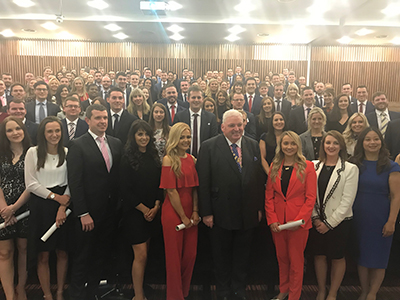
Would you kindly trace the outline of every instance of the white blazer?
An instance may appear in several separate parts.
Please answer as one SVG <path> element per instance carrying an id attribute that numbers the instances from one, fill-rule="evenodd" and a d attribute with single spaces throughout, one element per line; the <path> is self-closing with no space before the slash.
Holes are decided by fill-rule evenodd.
<path id="1" fill-rule="evenodd" d="M 337 226 L 344 220 L 352 219 L 353 214 L 352 209 L 353 203 L 355 199 L 358 187 L 359 174 L 359 170 L 357 166 L 345 161 L 339 157 L 339 158 L 330 178 L 326 189 L 323 201 L 322 212 L 323 221 L 329 229 L 333 229 Z M 320 219 L 320 204 L 319 193 L 317 189 L 317 200 L 312 213 L 312 219 Z M 325 163 L 318 161 L 313 161 L 318 178 Z"/>

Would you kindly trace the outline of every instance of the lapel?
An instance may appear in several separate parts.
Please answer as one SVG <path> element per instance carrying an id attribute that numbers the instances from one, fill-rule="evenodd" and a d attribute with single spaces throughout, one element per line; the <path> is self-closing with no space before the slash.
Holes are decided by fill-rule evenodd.
<path id="1" fill-rule="evenodd" d="M 242 140 L 242 145 L 241 143 L 242 149 L 241 147 L 242 155 L 242 174 L 243 178 L 247 178 L 245 177 L 249 171 L 251 171 L 252 159 L 252 154 L 248 145 L 248 143 L 245 137 L 243 135 Z"/>
<path id="2" fill-rule="evenodd" d="M 87 140 L 87 144 L 92 150 L 93 154 L 97 156 L 97 159 L 101 159 L 102 163 L 102 167 L 104 168 L 104 171 L 108 173 L 106 164 L 103 156 L 97 144 L 97 143 L 90 134 L 91 133 L 88 133 L 84 136 Z M 113 153 L 111 145 L 110 144 L 112 143 L 109 143 L 111 154 Z M 108 134 L 107 137 L 108 139 Z M 114 159 L 113 162 L 114 164 Z M 109 139 L 108 140 L 109 142 Z"/>
<path id="3" fill-rule="evenodd" d="M 200 117 L 200 123 L 201 121 L 200 128 L 200 143 L 207 139 L 208 136 L 207 133 L 208 130 L 207 130 L 209 126 L 208 125 L 209 122 L 208 121 L 207 115 L 204 109 L 203 109 L 201 114 Z"/>
<path id="4" fill-rule="evenodd" d="M 333 171 L 328 183 L 327 186 L 324 196 L 323 203 L 325 207 L 327 201 L 331 198 L 331 197 L 335 190 L 337 185 L 340 181 L 341 177 L 341 172 L 343 172 L 344 168 L 344 161 L 342 165 L 342 162 L 340 158 L 338 158 L 338 160 Z M 317 178 L 318 178 L 322 169 L 325 163 L 321 162 L 320 161 L 318 169 L 316 170 Z M 317 205 L 319 206 L 320 201 L 319 197 L 319 193 L 317 193 Z"/>
<path id="5" fill-rule="evenodd" d="M 222 133 L 218 138 L 217 146 L 222 155 L 227 161 L 228 163 L 240 180 L 242 179 L 242 176 L 235 161 L 233 157 L 233 155 L 227 142 L 225 137 Z M 242 139 L 242 144 L 243 142 L 243 137 Z M 242 171 L 243 173 L 243 168 Z"/>
<path id="6" fill-rule="evenodd" d="M 309 131 L 307 131 L 306 138 L 306 143 L 307 151 L 310 155 L 314 153 L 313 146 L 312 138 L 311 136 L 311 132 Z"/>
<path id="7" fill-rule="evenodd" d="M 286 195 L 287 195 L 286 198 L 290 198 L 291 195 L 290 195 L 294 189 L 300 182 L 301 185 L 301 181 L 298 179 L 296 174 L 297 172 L 298 165 L 296 164 L 295 164 L 293 169 L 291 175 L 289 183 L 288 188 Z M 282 162 L 282 166 L 280 170 L 281 172 L 282 170 L 283 164 Z M 279 175 L 281 175 L 280 173 Z M 280 189 L 281 191 L 281 188 Z"/>

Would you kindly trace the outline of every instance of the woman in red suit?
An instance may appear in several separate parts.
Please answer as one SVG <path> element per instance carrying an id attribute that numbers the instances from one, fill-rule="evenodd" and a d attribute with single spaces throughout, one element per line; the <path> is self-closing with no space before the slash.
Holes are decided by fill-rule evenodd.
<path id="1" fill-rule="evenodd" d="M 280 279 L 280 293 L 272 299 L 278 300 L 282 300 L 289 296 L 289 300 L 300 300 L 303 278 L 304 250 L 307 242 L 309 231 L 311 227 L 311 215 L 316 199 L 317 183 L 316 174 L 313 163 L 306 160 L 302 153 L 300 137 L 292 131 L 287 131 L 282 133 L 280 141 L 277 147 L 277 151 L 271 166 L 267 183 L 265 205 L 267 221 L 271 229 L 276 249 L 279 267 Z M 304 225 L 299 226 L 286 230 L 280 230 L 279 225 L 296 221 L 302 219 L 305 221 Z"/>
<path id="2" fill-rule="evenodd" d="M 162 208 L 162 216 L 161 218 L 163 229 L 165 249 L 167 284 L 167 300 L 183 300 L 188 296 L 193 269 L 196 257 L 197 243 L 197 225 L 200 221 L 198 211 L 198 198 L 197 194 L 198 178 L 195 166 L 195 160 L 191 155 L 186 153 L 191 144 L 191 134 L 190 127 L 184 123 L 177 123 L 170 129 L 169 138 L 166 147 L 166 155 L 163 159 L 160 187 L 166 189 L 167 193 Z M 187 228 L 177 232 L 175 227 L 183 222 Z"/>

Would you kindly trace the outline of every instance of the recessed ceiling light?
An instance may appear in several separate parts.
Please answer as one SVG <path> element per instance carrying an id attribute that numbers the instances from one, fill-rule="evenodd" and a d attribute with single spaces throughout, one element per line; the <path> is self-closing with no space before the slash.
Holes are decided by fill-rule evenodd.
<path id="1" fill-rule="evenodd" d="M 378 35 L 376 36 L 375 37 L 375 38 L 380 39 L 386 38 L 389 36 L 387 35 Z"/>
<path id="2" fill-rule="evenodd" d="M 400 45 L 400 37 L 397 37 L 393 38 L 390 42 L 397 45 Z"/>
<path id="3" fill-rule="evenodd" d="M 35 3 L 33 1 L 29 0 L 13 0 L 13 2 L 17 5 L 21 7 L 25 7 L 27 8 L 35 5 Z"/>
<path id="4" fill-rule="evenodd" d="M 169 1 L 165 4 L 167 4 L 167 9 L 171 11 L 175 11 L 181 9 L 183 6 L 180 4 L 174 1 Z"/>
<path id="5" fill-rule="evenodd" d="M 92 7 L 97 9 L 102 10 L 110 6 L 109 5 L 109 4 L 102 0 L 91 0 L 93 1 L 88 1 L 87 4 Z"/>
<path id="6" fill-rule="evenodd" d="M 23 32 L 32 33 L 38 32 L 36 30 L 27 28 L 28 29 L 22 29 Z"/>
<path id="7" fill-rule="evenodd" d="M 171 36 L 170 37 L 170 38 L 176 41 L 179 41 L 184 38 L 184 37 L 177 32 L 173 35 Z"/>
<path id="8" fill-rule="evenodd" d="M 75 36 L 71 34 L 67 31 L 63 31 L 59 33 L 58 32 L 56 36 L 58 37 L 56 38 L 63 39 L 73 39 L 74 37 Z"/>
<path id="9" fill-rule="evenodd" d="M 267 33 L 258 33 L 257 36 L 262 37 L 266 37 L 270 35 Z"/>
<path id="10" fill-rule="evenodd" d="M 127 38 L 130 37 L 122 32 L 117 33 L 119 34 L 114 34 L 113 37 L 117 38 L 122 40 Z"/>
<path id="11" fill-rule="evenodd" d="M 339 43 L 346 44 L 350 43 L 353 39 L 347 36 L 343 36 L 343 37 L 337 40 Z"/>
<path id="12" fill-rule="evenodd" d="M 225 37 L 225 39 L 231 42 L 232 42 L 236 41 L 240 39 L 239 37 L 233 34 L 232 34 L 227 37 Z"/>
<path id="13" fill-rule="evenodd" d="M 115 24 L 111 24 L 104 26 L 104 28 L 110 31 L 117 31 L 122 29 L 121 27 Z"/>
<path id="14" fill-rule="evenodd" d="M 390 3 L 385 9 L 381 10 L 382 13 L 389 17 L 391 17 L 396 16 L 400 14 L 400 3 Z"/>
<path id="15" fill-rule="evenodd" d="M 60 27 L 51 22 L 47 22 L 43 24 L 40 25 L 44 28 L 48 30 L 55 30 L 59 28 Z"/>
<path id="16" fill-rule="evenodd" d="M 363 28 L 359 30 L 354 33 L 357 34 L 359 36 L 364 36 L 369 34 L 373 32 L 374 31 L 366 28 Z"/>
<path id="17" fill-rule="evenodd" d="M 238 34 L 247 30 L 239 25 L 236 25 L 231 28 L 227 30 L 233 34 Z"/>
<path id="18" fill-rule="evenodd" d="M 247 13 L 252 11 L 256 9 L 255 4 L 254 6 L 253 1 L 246 0 L 242 0 L 241 2 L 234 7 L 235 10 L 241 13 Z"/>
<path id="19" fill-rule="evenodd" d="M 4 30 L 1 32 L 0 33 L 2 35 L 5 37 L 11 37 L 16 35 L 12 32 L 12 31 L 11 29 L 7 29 L 5 30 Z"/>
<path id="20" fill-rule="evenodd" d="M 181 27 L 175 24 L 170 26 L 166 29 L 168 30 L 175 33 L 179 32 L 184 30 L 185 29 Z"/>

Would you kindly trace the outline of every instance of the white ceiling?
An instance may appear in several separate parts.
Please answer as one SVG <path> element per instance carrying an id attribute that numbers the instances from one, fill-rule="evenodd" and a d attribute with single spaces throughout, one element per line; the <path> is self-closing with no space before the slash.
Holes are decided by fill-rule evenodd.
<path id="1" fill-rule="evenodd" d="M 246 8 L 254 4 L 254 10 L 248 13 L 236 11 L 234 7 L 245 0 L 174 0 L 183 6 L 178 11 L 169 11 L 164 15 L 145 15 L 139 8 L 139 0 L 104 0 L 110 6 L 102 11 L 86 5 L 88 0 L 31 0 L 37 5 L 27 8 L 18 7 L 12 0 L 1 0 L 0 21 L 0 32 L 10 28 L 15 34 L 13 38 L 60 39 L 60 32 L 66 31 L 73 35 L 71 39 L 114 42 L 119 40 L 113 37 L 114 33 L 122 32 L 129 36 L 125 41 L 143 43 L 164 43 L 175 42 L 168 37 L 173 34 L 165 29 L 174 23 L 185 29 L 179 33 L 185 38 L 179 42 L 195 44 L 217 44 L 230 43 L 225 38 L 231 33 L 227 30 L 235 25 L 240 25 L 246 30 L 238 34 L 239 40 L 233 43 L 249 44 L 270 43 L 285 43 L 323 45 L 338 45 L 337 39 L 347 35 L 353 39 L 349 44 L 392 45 L 391 40 L 400 36 L 400 15 L 389 17 L 380 11 L 392 3 L 400 5 L 400 0 L 247 0 Z M 46 21 L 52 21 L 60 27 L 56 30 L 50 31 L 41 27 Z M 116 32 L 107 31 L 104 26 L 111 23 L 119 25 L 122 29 Z M 358 36 L 354 33 L 363 27 L 374 31 L 366 36 Z M 64 15 L 64 22 L 59 24 L 54 21 L 59 14 Z M 25 32 L 21 29 L 33 29 L 35 33 Z M 314 13 L 309 12 L 310 5 L 316 9 Z M 266 37 L 258 37 L 260 33 L 269 35 Z M 375 38 L 380 35 L 385 35 L 385 38 Z M 62 2 L 62 13 L 60 8 Z"/>

